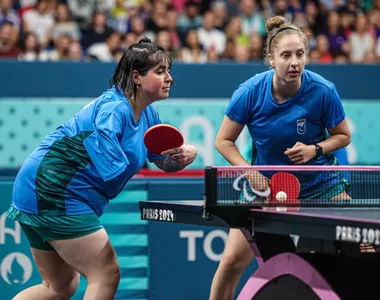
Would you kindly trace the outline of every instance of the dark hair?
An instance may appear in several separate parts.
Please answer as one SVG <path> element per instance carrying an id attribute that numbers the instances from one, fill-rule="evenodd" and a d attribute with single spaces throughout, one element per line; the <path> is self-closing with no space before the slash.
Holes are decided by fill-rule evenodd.
<path id="1" fill-rule="evenodd" d="M 143 76 L 147 74 L 149 70 L 163 61 L 168 63 L 168 68 L 170 69 L 172 62 L 172 58 L 169 53 L 165 51 L 162 47 L 154 43 L 148 38 L 144 37 L 137 43 L 131 45 L 123 54 L 119 62 L 109 83 L 110 88 L 111 87 L 115 86 L 123 91 L 129 99 L 135 97 L 138 92 L 137 86 L 135 84 L 132 77 L 132 72 L 135 70 Z"/>
<path id="2" fill-rule="evenodd" d="M 273 53 L 273 49 L 276 48 L 277 44 L 279 40 L 278 37 L 280 36 L 292 34 L 296 33 L 304 41 L 306 49 L 307 47 L 308 41 L 306 36 L 304 32 L 300 28 L 295 25 L 291 23 L 287 23 L 284 17 L 280 16 L 275 16 L 267 20 L 266 25 L 267 36 L 266 47 L 266 61 L 268 61 L 268 55 Z"/>

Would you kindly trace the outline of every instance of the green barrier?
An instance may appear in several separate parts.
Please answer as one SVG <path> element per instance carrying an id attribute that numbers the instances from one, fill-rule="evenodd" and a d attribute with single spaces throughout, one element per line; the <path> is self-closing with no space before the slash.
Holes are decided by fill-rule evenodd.
<path id="1" fill-rule="evenodd" d="M 11 99 L 0 98 L 0 168 L 18 168 L 23 162 L 27 156 L 41 141 L 46 135 L 72 116 L 85 105 L 94 99 L 86 98 L 71 99 L 59 98 L 37 99 L 21 99 L 17 98 Z M 194 144 L 198 149 L 199 154 L 196 160 L 190 167 L 196 169 L 202 168 L 206 165 L 223 165 L 228 164 L 214 148 L 214 140 L 218 129 L 224 115 L 224 111 L 229 99 L 212 100 L 206 99 L 172 99 L 154 104 L 160 115 L 162 122 L 171 124 L 177 127 L 183 132 L 186 142 Z M 343 101 L 352 134 L 352 142 L 348 149 L 349 160 L 351 164 L 380 164 L 380 123 L 376 121 L 380 116 L 380 101 L 368 101 L 359 99 L 355 101 L 351 100 Z M 239 149 L 244 150 L 250 142 L 248 131 L 244 129 L 243 133 L 237 142 Z"/>

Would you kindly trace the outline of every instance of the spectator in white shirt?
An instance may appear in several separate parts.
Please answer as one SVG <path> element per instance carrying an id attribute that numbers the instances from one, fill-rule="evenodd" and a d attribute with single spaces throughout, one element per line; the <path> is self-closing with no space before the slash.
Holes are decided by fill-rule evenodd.
<path id="1" fill-rule="evenodd" d="M 68 8 L 66 4 L 62 3 L 60 3 L 57 8 L 56 13 L 56 22 L 53 28 L 52 33 L 52 38 L 55 39 L 64 34 L 70 36 L 72 40 L 77 41 L 81 40 L 80 39 L 81 35 L 80 29 L 77 23 L 73 22 L 70 17 Z"/>
<path id="2" fill-rule="evenodd" d="M 25 32 L 31 32 L 35 33 L 38 39 L 40 45 L 42 49 L 46 48 L 50 42 L 50 37 L 52 29 L 55 23 L 53 16 L 49 13 L 47 0 L 38 0 L 36 5 L 34 9 L 28 11 L 23 15 L 24 29 Z"/>
<path id="3" fill-rule="evenodd" d="M 119 33 L 115 32 L 114 32 L 107 38 L 106 42 L 102 43 L 97 43 L 90 46 L 87 51 L 87 55 L 94 59 L 96 59 L 102 62 L 115 62 L 116 60 L 116 55 L 120 47 L 121 43 L 121 37 Z"/>
<path id="4" fill-rule="evenodd" d="M 212 46 L 217 52 L 220 56 L 224 51 L 226 42 L 226 38 L 225 33 L 219 30 L 214 27 L 214 14 L 211 10 L 204 13 L 203 20 L 203 25 L 197 30 L 199 40 L 204 50 L 209 50 Z"/>
<path id="5" fill-rule="evenodd" d="M 349 41 L 351 48 L 351 63 L 359 63 L 364 61 L 365 55 L 368 51 L 372 52 L 374 50 L 375 46 L 374 42 L 374 38 L 371 34 L 368 29 L 368 21 L 366 15 L 358 15 L 356 18 L 355 31 L 351 33 Z"/>

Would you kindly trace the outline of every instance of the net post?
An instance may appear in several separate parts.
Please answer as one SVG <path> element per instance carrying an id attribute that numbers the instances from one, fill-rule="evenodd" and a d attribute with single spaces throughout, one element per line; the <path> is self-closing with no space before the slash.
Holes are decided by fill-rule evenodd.
<path id="1" fill-rule="evenodd" d="M 207 207 L 212 206 L 216 206 L 217 204 L 217 191 L 218 175 L 217 168 L 209 166 L 208 165 L 205 169 L 205 206 Z"/>

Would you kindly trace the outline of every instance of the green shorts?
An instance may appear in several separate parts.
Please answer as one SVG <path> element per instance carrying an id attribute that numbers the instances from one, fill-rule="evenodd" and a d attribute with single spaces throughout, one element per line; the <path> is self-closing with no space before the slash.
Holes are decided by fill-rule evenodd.
<path id="1" fill-rule="evenodd" d="M 350 185 L 346 180 L 343 179 L 335 185 L 330 186 L 329 188 L 319 192 L 315 193 L 308 197 L 308 199 L 319 199 L 328 200 L 346 191 L 349 196 L 350 194 L 348 190 L 348 189 Z"/>
<path id="2" fill-rule="evenodd" d="M 304 200 L 310 200 L 314 199 L 321 200 L 328 200 L 346 191 L 349 196 L 350 194 L 348 190 L 350 186 L 349 182 L 346 179 L 342 178 L 334 184 L 328 186 L 328 188 L 310 195 L 305 199 L 301 199 Z M 258 201 L 259 199 L 252 191 L 248 190 L 248 195 L 255 197 L 256 197 Z M 245 200 L 243 193 L 240 196 L 240 200 Z"/>
<path id="3" fill-rule="evenodd" d="M 33 248 L 41 250 L 54 250 L 52 246 L 47 241 L 70 239 L 88 235 L 103 228 L 97 215 L 95 214 L 90 214 L 67 216 L 43 216 L 31 214 L 20 211 L 14 207 L 12 205 L 7 212 L 6 217 L 11 220 L 18 221 L 29 242 L 30 246 Z"/>

